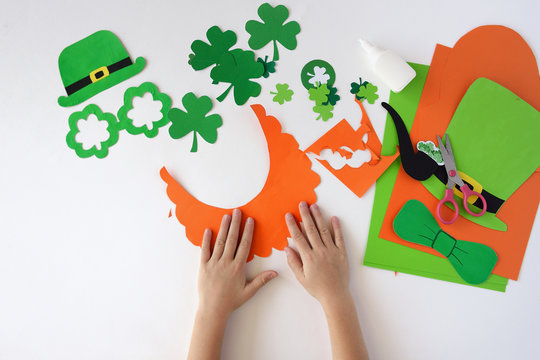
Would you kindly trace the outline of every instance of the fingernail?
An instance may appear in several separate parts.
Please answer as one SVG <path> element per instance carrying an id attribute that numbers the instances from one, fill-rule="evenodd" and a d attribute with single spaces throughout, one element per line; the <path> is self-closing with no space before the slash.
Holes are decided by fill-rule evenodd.
<path id="1" fill-rule="evenodd" d="M 339 220 L 338 217 L 334 216 L 331 218 L 331 221 L 335 224 L 339 224 Z"/>
<path id="2" fill-rule="evenodd" d="M 312 210 L 318 210 L 318 206 L 316 204 L 312 204 L 311 207 Z"/>
<path id="3" fill-rule="evenodd" d="M 204 235 L 208 235 L 211 230 L 208 228 L 206 228 L 204 232 Z"/>
<path id="4" fill-rule="evenodd" d="M 291 220 L 293 219 L 293 215 L 290 213 L 286 213 L 285 217 L 286 217 L 287 220 Z"/>
<path id="5" fill-rule="evenodd" d="M 233 214 L 238 215 L 241 213 L 241 210 L 237 208 L 238 209 L 234 209 L 233 212 Z"/>
<path id="6" fill-rule="evenodd" d="M 246 223 L 252 224 L 254 221 L 254 219 L 250 217 L 248 217 L 246 221 Z"/>
<path id="7" fill-rule="evenodd" d="M 272 274 L 271 272 L 268 276 L 268 280 L 271 280 L 277 277 L 278 274 L 274 272 Z"/>
<path id="8" fill-rule="evenodd" d="M 303 208 L 307 208 L 307 202 L 303 201 L 301 202 L 300 202 L 299 206 Z"/>

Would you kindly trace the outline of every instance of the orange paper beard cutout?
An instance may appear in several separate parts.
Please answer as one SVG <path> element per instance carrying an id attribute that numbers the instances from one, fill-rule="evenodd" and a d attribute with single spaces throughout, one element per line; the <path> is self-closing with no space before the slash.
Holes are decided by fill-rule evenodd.
<path id="1" fill-rule="evenodd" d="M 511 29 L 501 26 L 482 26 L 471 31 L 458 40 L 453 48 L 437 45 L 428 75 L 410 134 L 413 144 L 420 140 L 433 140 L 436 135 L 444 134 L 458 105 L 469 86 L 479 77 L 486 77 L 506 87 L 540 111 L 540 79 L 534 54 L 521 36 Z M 493 270 L 494 274 L 517 280 L 537 210 L 540 196 L 540 174 L 537 170 L 525 183 L 521 185 L 503 205 L 496 215 L 508 225 L 508 230 L 504 232 L 485 228 L 461 216 L 451 225 L 440 224 L 442 229 L 458 239 L 474 241 L 491 247 L 498 254 L 498 261 Z M 438 201 L 420 182 L 409 177 L 401 167 L 398 174 L 380 233 L 380 238 L 436 255 L 441 256 L 438 252 L 423 246 L 404 241 L 396 235 L 393 229 L 393 220 L 404 204 L 410 199 L 419 199 L 435 214 Z M 449 209 L 444 209 L 443 216 L 450 217 Z"/>
<path id="2" fill-rule="evenodd" d="M 362 113 L 361 125 L 356 131 L 352 128 L 345 118 L 309 147 L 305 152 L 319 154 L 325 149 L 329 149 L 339 152 L 341 156 L 345 156 L 348 159 L 353 155 L 349 152 L 344 152 L 340 147 L 345 146 L 351 149 L 356 150 L 365 150 L 371 152 L 371 160 L 357 168 L 354 168 L 347 165 L 340 169 L 334 169 L 327 160 L 317 159 L 323 166 L 335 176 L 354 193 L 360 198 L 392 163 L 399 156 L 399 151 L 390 156 L 381 156 L 382 145 L 374 129 L 361 101 L 354 96 L 356 103 L 360 106 Z M 362 139 L 366 133 L 368 138 L 366 143 Z"/>
<path id="3" fill-rule="evenodd" d="M 265 257 L 269 256 L 274 248 L 282 251 L 288 244 L 287 237 L 289 235 L 284 218 L 285 213 L 291 212 L 299 219 L 298 203 L 302 201 L 315 204 L 317 198 L 314 190 L 320 182 L 319 176 L 311 170 L 311 160 L 298 148 L 298 144 L 292 135 L 281 132 L 281 126 L 278 120 L 274 117 L 266 115 L 266 111 L 262 105 L 252 105 L 251 107 L 259 120 L 267 141 L 270 161 L 269 173 L 264 186 L 260 193 L 248 203 L 240 207 L 246 219 L 250 215 L 255 221 L 255 225 L 252 245 L 248 259 L 249 262 L 254 255 Z M 160 172 L 160 176 L 167 184 L 167 195 L 176 206 L 175 214 L 179 222 L 185 226 L 187 238 L 195 245 L 200 246 L 205 228 L 210 228 L 214 234 L 214 241 L 220 225 L 223 215 L 230 213 L 232 209 L 225 209 L 204 204 L 191 195 L 171 176 L 164 166 Z"/>

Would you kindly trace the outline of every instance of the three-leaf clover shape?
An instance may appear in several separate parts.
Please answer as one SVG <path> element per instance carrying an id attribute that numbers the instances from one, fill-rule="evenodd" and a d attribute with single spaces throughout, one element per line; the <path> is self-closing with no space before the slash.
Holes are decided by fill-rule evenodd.
<path id="1" fill-rule="evenodd" d="M 265 57 L 263 60 L 260 56 L 257 60 L 257 62 L 263 64 L 264 68 L 263 76 L 264 78 L 268 78 L 270 74 L 275 72 L 275 68 L 276 62 L 274 61 L 268 61 L 268 56 L 265 56 Z"/>
<path id="2" fill-rule="evenodd" d="M 294 94 L 293 90 L 289 89 L 289 85 L 285 83 L 286 84 L 278 84 L 280 83 L 276 84 L 276 91 L 278 92 L 270 92 L 270 94 L 274 94 L 273 101 L 278 102 L 281 106 L 286 101 L 291 101 L 292 97 L 293 93 Z"/>
<path id="3" fill-rule="evenodd" d="M 155 84 L 149 82 L 145 82 L 139 86 L 128 88 L 124 94 L 124 104 L 119 110 L 117 114 L 120 128 L 125 129 L 130 134 L 135 135 L 143 133 L 149 138 L 155 137 L 159 133 L 159 128 L 169 123 L 167 115 L 171 107 L 171 99 L 167 94 L 159 92 Z M 129 112 L 134 108 L 133 102 L 136 97 L 141 97 L 146 93 L 150 93 L 154 101 L 158 101 L 162 104 L 160 110 L 162 117 L 158 120 L 152 122 L 152 126 L 149 128 L 145 123 L 141 126 L 136 126 L 133 121 L 129 116 Z"/>
<path id="4" fill-rule="evenodd" d="M 169 129 L 169 133 L 172 138 L 177 139 L 181 138 L 193 131 L 193 140 L 191 152 L 197 152 L 198 146 L 197 133 L 206 141 L 212 144 L 217 141 L 217 130 L 223 123 L 221 116 L 217 114 L 207 115 L 212 110 L 212 102 L 210 98 L 206 96 L 202 96 L 198 99 L 192 92 L 185 94 L 182 99 L 182 103 L 186 111 L 177 108 L 173 108 L 169 111 L 168 116 L 172 124 Z"/>
<path id="5" fill-rule="evenodd" d="M 84 158 L 95 156 L 98 158 L 103 158 L 107 156 L 109 147 L 110 147 L 117 143 L 119 136 L 119 127 L 114 114 L 110 113 L 103 113 L 99 107 L 94 104 L 90 104 L 81 111 L 75 112 L 70 115 L 68 122 L 70 130 L 66 137 L 67 146 L 76 151 L 77 156 Z M 77 141 L 76 137 L 82 130 L 78 128 L 78 124 L 81 119 L 86 121 L 91 114 L 95 115 L 98 121 L 106 123 L 106 130 L 109 134 L 109 136 L 101 142 L 99 147 L 95 145 L 87 149 L 84 148 L 83 143 Z"/>
<path id="6" fill-rule="evenodd" d="M 258 9 L 258 15 L 264 22 L 259 22 L 255 20 L 251 20 L 246 23 L 245 29 L 251 35 L 248 41 L 249 46 L 254 50 L 260 49 L 272 41 L 274 48 L 273 61 L 279 60 L 279 54 L 277 45 L 277 41 L 287 49 L 292 50 L 296 48 L 297 44 L 296 36 L 300 31 L 300 25 L 295 21 L 291 21 L 285 24 L 290 12 L 284 5 L 279 5 L 273 8 L 269 3 L 264 3 Z"/>
<path id="7" fill-rule="evenodd" d="M 314 66 L 313 70 L 313 74 L 309 73 L 307 74 L 311 78 L 307 81 L 314 86 L 317 86 L 318 82 L 320 84 L 327 84 L 328 80 L 330 79 L 330 75 L 326 73 L 326 68 L 324 67 Z"/>
<path id="8" fill-rule="evenodd" d="M 223 101 L 231 89 L 234 87 L 234 98 L 237 105 L 244 105 L 250 97 L 255 97 L 259 95 L 261 91 L 261 85 L 249 79 L 257 79 L 262 76 L 264 72 L 264 68 L 263 64 L 255 60 L 255 56 L 253 52 L 240 49 L 234 49 L 223 55 L 217 65 L 211 71 L 211 76 L 215 83 L 223 82 L 232 84 L 216 100 Z"/>
<path id="9" fill-rule="evenodd" d="M 196 40 L 192 43 L 191 48 L 194 54 L 190 54 L 188 63 L 192 66 L 194 70 L 201 70 L 218 63 L 223 55 L 227 53 L 231 47 L 235 45 L 237 41 L 236 34 L 232 31 L 229 30 L 224 32 L 217 26 L 213 26 L 207 31 L 206 35 L 209 41 L 209 44 L 201 40 Z"/>
<path id="10" fill-rule="evenodd" d="M 329 102 L 328 95 L 330 94 L 330 90 L 328 89 L 327 84 L 318 84 L 320 86 L 308 89 L 309 99 L 315 101 L 316 105 L 313 107 L 313 111 L 319 115 L 315 120 L 323 119 L 321 120 L 326 121 L 333 117 L 333 113 L 332 112 L 334 108 Z"/>
<path id="11" fill-rule="evenodd" d="M 367 81 L 362 81 L 362 78 L 359 78 L 359 83 L 354 83 L 356 82 L 351 83 L 351 88 L 350 92 L 355 95 L 358 100 L 367 99 L 368 103 L 373 104 L 375 100 L 379 97 L 377 93 L 378 87 L 372 84 Z"/>

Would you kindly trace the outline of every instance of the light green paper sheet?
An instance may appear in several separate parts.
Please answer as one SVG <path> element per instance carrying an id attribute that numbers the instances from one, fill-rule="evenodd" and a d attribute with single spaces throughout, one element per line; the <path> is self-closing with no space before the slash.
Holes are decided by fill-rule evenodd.
<path id="1" fill-rule="evenodd" d="M 463 281 L 446 259 L 379 238 L 379 234 L 401 162 L 394 162 L 379 179 L 377 182 L 366 251 L 363 264 L 372 267 L 416 275 L 463 284 L 470 285 Z M 414 80 L 400 93 L 391 93 L 389 102 L 402 117 L 409 131 L 417 109 L 428 72 L 430 66 L 411 63 L 417 74 Z M 386 156 L 394 154 L 398 143 L 397 136 L 392 120 L 388 117 L 386 123 L 381 155 Z M 509 279 L 491 274 L 485 283 L 473 286 L 504 292 Z"/>

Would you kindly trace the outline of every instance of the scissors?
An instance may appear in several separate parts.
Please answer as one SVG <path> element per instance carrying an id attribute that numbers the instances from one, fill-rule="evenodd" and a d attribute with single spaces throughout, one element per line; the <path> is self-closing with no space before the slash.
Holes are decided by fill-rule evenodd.
<path id="1" fill-rule="evenodd" d="M 445 133 L 446 146 L 438 135 L 437 139 L 448 177 L 447 185 L 443 199 L 439 202 L 436 211 L 440 221 L 445 224 L 453 224 L 459 215 L 459 209 L 454 198 L 454 185 L 458 186 L 463 195 L 463 205 L 466 211 L 471 215 L 477 217 L 482 216 L 487 211 L 487 204 L 485 198 L 480 194 L 472 190 L 462 179 L 459 175 L 456 166 L 450 141 L 448 135 Z M 448 202 L 454 206 L 454 216 L 449 220 L 443 219 L 440 213 L 441 207 Z M 475 213 L 469 209 L 468 198 L 472 197 L 476 196 L 481 200 L 482 204 L 481 212 Z"/>

